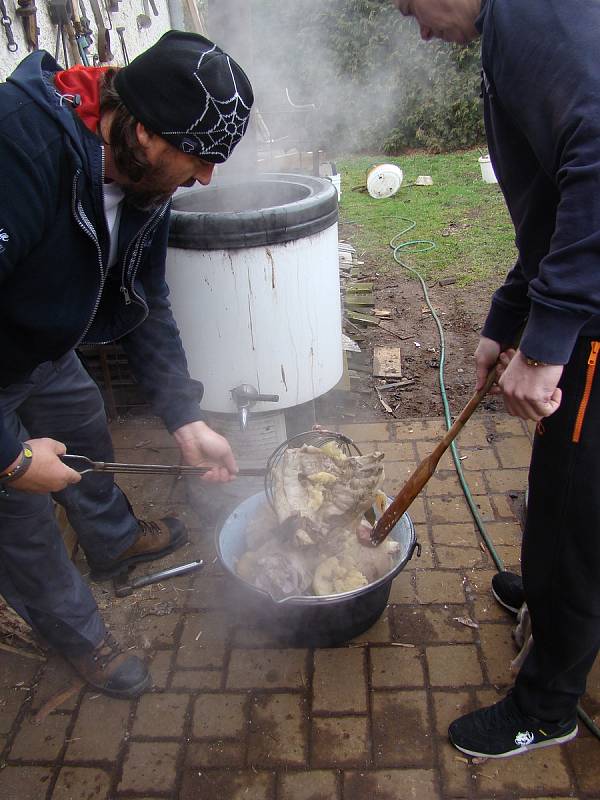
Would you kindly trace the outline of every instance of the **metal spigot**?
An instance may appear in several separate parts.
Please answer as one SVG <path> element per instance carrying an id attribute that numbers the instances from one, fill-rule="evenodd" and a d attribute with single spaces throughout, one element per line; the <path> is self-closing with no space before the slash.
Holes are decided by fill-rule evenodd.
<path id="1" fill-rule="evenodd" d="M 261 394 L 254 386 L 247 384 L 242 384 L 231 390 L 232 397 L 238 408 L 241 431 L 246 431 L 249 410 L 257 401 L 272 402 L 279 402 L 279 395 L 271 394 Z"/>

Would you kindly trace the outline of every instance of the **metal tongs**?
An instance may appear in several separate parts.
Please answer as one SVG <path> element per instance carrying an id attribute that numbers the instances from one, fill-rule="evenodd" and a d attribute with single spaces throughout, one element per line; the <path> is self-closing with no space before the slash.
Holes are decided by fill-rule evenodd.
<path id="1" fill-rule="evenodd" d="M 67 454 L 59 456 L 63 463 L 80 474 L 92 472 L 132 473 L 139 474 L 168 474 L 180 476 L 185 475 L 203 475 L 210 471 L 212 467 L 180 465 L 166 465 L 119 463 L 96 461 L 82 455 Z M 239 476 L 265 476 L 266 468 L 244 468 L 235 473 Z"/>

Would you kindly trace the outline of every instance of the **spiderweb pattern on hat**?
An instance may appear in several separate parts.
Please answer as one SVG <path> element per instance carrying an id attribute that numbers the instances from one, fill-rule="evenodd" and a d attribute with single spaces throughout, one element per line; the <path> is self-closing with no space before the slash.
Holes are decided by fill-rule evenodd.
<path id="1" fill-rule="evenodd" d="M 212 95 L 201 79 L 200 74 L 205 58 L 218 49 L 214 47 L 201 56 L 194 74 L 206 97 L 205 106 L 200 115 L 186 130 L 161 132 L 163 136 L 174 135 L 188 137 L 181 140 L 179 147 L 184 152 L 200 156 L 208 156 L 212 160 L 223 162 L 229 157 L 233 149 L 243 136 L 248 125 L 251 106 L 245 103 L 239 92 L 229 56 L 223 55 L 226 59 L 231 80 L 232 95 L 225 99 L 218 99 Z"/>

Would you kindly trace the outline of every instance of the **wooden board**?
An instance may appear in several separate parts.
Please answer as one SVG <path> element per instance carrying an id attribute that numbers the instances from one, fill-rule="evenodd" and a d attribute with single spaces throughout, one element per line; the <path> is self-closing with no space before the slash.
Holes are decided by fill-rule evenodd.
<path id="1" fill-rule="evenodd" d="M 398 378 L 402 376 L 401 355 L 401 348 L 394 346 L 375 346 L 373 354 L 373 375 L 377 377 L 389 377 Z"/>

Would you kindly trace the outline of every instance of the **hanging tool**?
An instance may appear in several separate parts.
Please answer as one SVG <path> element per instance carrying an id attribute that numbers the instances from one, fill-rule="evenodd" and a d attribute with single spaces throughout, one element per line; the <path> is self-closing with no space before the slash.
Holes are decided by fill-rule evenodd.
<path id="1" fill-rule="evenodd" d="M 125 27 L 117 27 L 116 31 L 119 37 L 123 58 L 125 65 L 128 65 L 130 62 L 124 35 Z"/>
<path id="2" fill-rule="evenodd" d="M 159 16 L 159 12 L 155 2 L 155 0 L 149 0 L 150 6 L 154 15 L 155 16 Z"/>
<path id="3" fill-rule="evenodd" d="M 71 0 L 71 14 L 74 33 L 75 42 L 81 62 L 85 67 L 90 65 L 87 51 L 91 44 L 91 42 L 81 20 L 79 5 L 77 0 Z"/>
<path id="4" fill-rule="evenodd" d="M 377 546 L 385 539 L 433 474 L 438 463 L 443 455 L 492 386 L 497 377 L 496 366 L 490 372 L 483 387 L 473 395 L 465 407 L 430 455 L 421 461 L 407 481 L 378 521 L 369 536 L 370 544 Z"/>
<path id="5" fill-rule="evenodd" d="M 146 29 L 151 26 L 152 22 L 151 18 L 148 13 L 147 13 L 149 9 L 148 5 L 147 0 L 143 0 L 143 13 L 138 14 L 136 18 L 136 22 L 138 30 Z"/>
<path id="6" fill-rule="evenodd" d="M 0 0 L 0 24 L 4 27 L 7 40 L 7 49 L 11 52 L 16 52 L 18 49 L 18 45 L 15 40 L 12 30 L 12 19 L 8 16 L 4 0 Z"/>
<path id="7" fill-rule="evenodd" d="M 135 589 L 148 585 L 156 583 L 166 579 L 183 575 L 201 568 L 205 564 L 201 559 L 190 563 L 167 569 L 129 581 L 124 575 L 118 576 L 113 579 L 113 585 L 116 597 L 125 597 L 131 595 Z"/>
<path id="8" fill-rule="evenodd" d="M 18 0 L 18 6 L 16 13 L 22 20 L 26 41 L 30 50 L 38 49 L 39 45 L 39 40 L 40 30 L 37 24 L 37 8 L 35 4 L 35 0 Z"/>
<path id="9" fill-rule="evenodd" d="M 47 0 L 49 14 L 51 22 L 57 26 L 57 31 L 54 56 L 56 61 L 58 61 L 61 47 L 62 46 L 64 64 L 63 65 L 65 69 L 69 67 L 69 60 L 67 46 L 67 41 L 65 27 L 69 22 L 69 16 L 67 8 L 67 0 Z"/>
<path id="10" fill-rule="evenodd" d="M 84 456 L 72 454 L 60 455 L 62 462 L 82 475 L 91 472 L 112 472 L 136 474 L 170 474 L 179 476 L 186 475 L 203 475 L 210 471 L 211 467 L 203 466 L 138 464 L 128 463 L 95 462 Z M 266 468 L 247 468 L 238 470 L 237 475 L 246 477 L 253 476 L 265 476 Z"/>
<path id="11" fill-rule="evenodd" d="M 97 43 L 99 59 L 101 63 L 112 61 L 114 57 L 110 48 L 110 29 L 106 25 L 98 0 L 89 0 L 97 29 Z"/>

